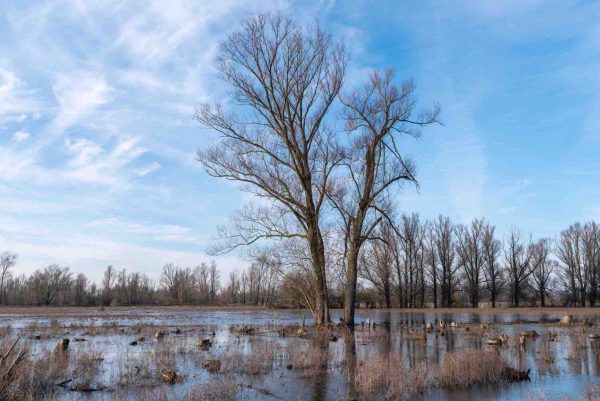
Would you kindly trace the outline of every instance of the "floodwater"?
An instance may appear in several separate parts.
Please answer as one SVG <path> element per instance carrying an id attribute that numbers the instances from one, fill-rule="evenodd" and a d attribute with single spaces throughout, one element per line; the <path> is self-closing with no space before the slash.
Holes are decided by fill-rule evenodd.
<path id="1" fill-rule="evenodd" d="M 88 310 L 60 315 L 23 316 L 6 314 L 0 315 L 0 331 L 3 335 L 24 338 L 30 346 L 33 359 L 51 351 L 60 338 L 70 338 L 70 357 L 87 352 L 101 353 L 101 362 L 93 380 L 93 387 L 102 390 L 86 393 L 65 390 L 56 394 L 58 400 L 89 400 L 138 399 L 122 395 L 141 386 L 163 391 L 169 400 L 185 400 L 185 394 L 198 384 L 225 377 L 233 378 L 238 387 L 237 400 L 295 400 L 332 401 L 362 398 L 351 395 L 347 362 L 352 358 L 359 362 L 376 356 L 399 352 L 408 370 L 423 364 L 434 366 L 442 363 L 447 353 L 468 348 L 482 350 L 488 348 L 487 339 L 502 334 L 509 335 L 509 344 L 493 348 L 509 365 L 519 370 L 530 370 L 530 381 L 479 386 L 454 392 L 433 386 L 423 393 L 413 395 L 410 399 L 447 401 L 470 400 L 578 399 L 586 386 L 600 383 L 600 340 L 589 339 L 589 333 L 600 333 L 596 316 L 589 317 L 592 327 L 576 326 L 565 328 L 556 324 L 561 315 L 550 313 L 501 313 L 497 314 L 417 312 L 394 310 L 360 310 L 357 315 L 358 325 L 353 336 L 341 335 L 317 345 L 309 338 L 301 338 L 294 335 L 294 329 L 282 338 L 277 331 L 279 327 L 300 325 L 304 315 L 308 326 L 311 322 L 308 313 L 292 310 L 182 310 L 157 308 L 151 309 Z M 312 372 L 290 368 L 290 353 L 300 357 L 312 351 L 323 354 L 328 365 Z M 153 367 L 163 355 L 183 379 L 174 384 L 162 384 Z M 210 374 L 203 366 L 205 360 L 229 360 L 228 371 Z M 423 337 L 423 326 L 428 323 L 438 328 L 438 322 L 455 322 L 458 327 L 447 327 L 442 333 L 435 330 L 418 340 L 411 334 L 420 333 Z M 250 369 L 240 367 L 243 359 L 252 355 L 258 360 L 265 355 L 270 355 Z M 534 330 L 540 335 L 520 344 L 518 334 L 525 330 Z M 202 339 L 210 339 L 212 345 L 207 351 L 197 348 Z M 255 329 L 251 336 L 239 332 L 246 325 Z M 332 321 L 338 321 L 342 311 L 332 311 Z M 168 334 L 157 340 L 154 335 L 159 329 Z M 133 346 L 129 344 L 142 336 L 146 339 Z M 65 373 L 65 380 L 73 376 L 78 372 Z M 383 399 L 383 395 L 374 394 L 372 399 Z"/>

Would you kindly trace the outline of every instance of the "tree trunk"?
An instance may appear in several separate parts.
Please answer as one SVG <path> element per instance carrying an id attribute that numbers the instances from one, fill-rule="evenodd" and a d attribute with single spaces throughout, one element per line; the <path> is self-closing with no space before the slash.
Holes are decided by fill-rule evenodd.
<path id="1" fill-rule="evenodd" d="M 349 327 L 353 327 L 354 325 L 357 279 L 358 249 L 352 239 L 349 245 L 346 276 L 346 284 L 344 300 L 344 323 Z"/>
<path id="2" fill-rule="evenodd" d="M 308 240 L 314 272 L 316 277 L 314 321 L 318 325 L 323 325 L 329 322 L 330 318 L 328 304 L 328 296 L 326 275 L 325 266 L 325 259 L 323 242 L 316 219 L 311 219 L 314 223 L 308 233 Z"/>
<path id="3" fill-rule="evenodd" d="M 540 294 L 540 299 L 541 307 L 545 307 L 545 292 L 542 288 L 542 290 Z"/>
<path id="4" fill-rule="evenodd" d="M 433 304 L 434 308 L 437 308 L 438 304 L 437 299 L 437 281 L 436 274 L 434 274 L 433 277 Z"/>

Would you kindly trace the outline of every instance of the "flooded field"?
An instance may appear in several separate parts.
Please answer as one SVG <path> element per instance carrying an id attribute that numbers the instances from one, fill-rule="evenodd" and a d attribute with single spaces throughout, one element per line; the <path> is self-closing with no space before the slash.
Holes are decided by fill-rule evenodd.
<path id="1" fill-rule="evenodd" d="M 6 310 L 0 313 L 0 338 L 4 352 L 20 337 L 13 351 L 27 350 L 26 360 L 20 363 L 19 384 L 26 386 L 28 399 L 81 400 L 328 400 L 373 400 L 392 399 L 425 400 L 529 400 L 600 399 L 600 341 L 592 337 L 600 333 L 600 322 L 593 310 L 504 310 L 499 312 L 458 310 L 454 312 L 384 310 L 358 311 L 359 325 L 353 333 L 334 325 L 326 330 L 313 329 L 307 312 L 293 310 L 172 308 L 138 309 L 72 309 L 46 311 L 42 309 Z M 573 315 L 573 324 L 561 325 L 558 321 L 566 312 Z M 338 321 L 342 311 L 333 311 L 332 320 Z M 64 351 L 63 339 L 70 340 Z M 302 328 L 303 314 L 306 326 Z"/>

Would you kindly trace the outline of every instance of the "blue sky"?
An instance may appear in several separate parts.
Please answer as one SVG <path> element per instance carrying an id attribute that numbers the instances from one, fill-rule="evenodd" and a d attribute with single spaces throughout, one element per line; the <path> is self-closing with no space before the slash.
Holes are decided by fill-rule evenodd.
<path id="1" fill-rule="evenodd" d="M 233 210 L 250 199 L 231 184 L 209 178 L 194 159 L 196 150 L 214 140 L 212 133 L 200 129 L 193 118 L 194 109 L 203 102 L 227 102 L 227 89 L 216 79 L 213 62 L 219 41 L 249 13 L 278 9 L 308 24 L 318 21 L 339 40 L 344 40 L 351 58 L 345 90 L 356 87 L 372 69 L 396 67 L 399 79 L 414 78 L 421 105 L 439 101 L 444 125 L 425 130 L 421 139 L 404 142 L 419 169 L 420 191 L 408 188 L 398 194 L 399 209 L 429 217 L 445 213 L 461 223 L 482 215 L 497 225 L 501 234 L 514 224 L 535 236 L 552 236 L 575 221 L 600 220 L 600 48 L 600 4 L 592 2 L 544 2 L 535 0 L 375 2 L 343 1 L 297 2 L 205 1 L 70 1 L 0 2 L 0 250 L 9 249 L 19 254 L 18 272 L 28 272 L 55 262 L 98 279 L 107 264 L 156 275 L 167 261 L 190 266 L 212 259 L 204 253 L 211 237 Z M 245 265 L 235 254 L 217 258 L 224 275 Z"/>

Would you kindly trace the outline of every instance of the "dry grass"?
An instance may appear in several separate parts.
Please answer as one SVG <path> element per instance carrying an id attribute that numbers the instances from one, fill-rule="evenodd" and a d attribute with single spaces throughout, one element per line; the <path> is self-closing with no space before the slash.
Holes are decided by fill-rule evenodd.
<path id="1" fill-rule="evenodd" d="M 210 381 L 193 387 L 188 393 L 185 398 L 185 401 L 235 401 L 238 394 L 238 387 L 235 381 L 229 378 L 218 378 L 220 379 Z"/>
<path id="2" fill-rule="evenodd" d="M 355 377 L 355 385 L 357 392 L 361 395 L 361 399 L 379 399 L 382 395 L 387 399 L 396 400 L 407 399 L 415 394 L 424 392 L 429 385 L 431 380 L 431 373 L 425 364 L 420 364 L 408 370 L 405 366 L 403 357 L 399 354 L 394 353 L 387 355 L 378 355 L 368 359 L 359 361 L 356 368 Z"/>
<path id="3" fill-rule="evenodd" d="M 441 365 L 439 371 L 436 376 L 436 380 L 439 385 L 447 389 L 462 389 L 481 384 L 495 383 L 503 380 L 503 372 L 505 365 L 500 355 L 494 352 L 489 352 L 471 349 L 460 350 L 448 354 Z"/>
<path id="4" fill-rule="evenodd" d="M 89 351 L 81 351 L 75 354 L 72 362 L 73 366 L 74 385 L 73 388 L 79 391 L 88 391 L 100 388 L 95 381 L 98 375 L 103 359 L 102 354 L 99 352 L 87 350 Z"/>
<path id="5" fill-rule="evenodd" d="M 311 346 L 307 348 L 301 347 L 288 349 L 286 359 L 288 368 L 302 371 L 306 376 L 313 376 L 318 374 L 328 367 L 328 359 L 329 357 L 328 352 L 316 346 Z"/>
<path id="6" fill-rule="evenodd" d="M 0 345 L 1 360 L 0 365 L 0 399 L 4 401 L 38 401 L 51 399 L 58 389 L 57 384 L 65 380 L 69 372 L 69 364 L 68 357 L 61 353 L 49 352 L 34 360 L 28 354 L 28 345 L 18 345 L 13 339 Z"/>

